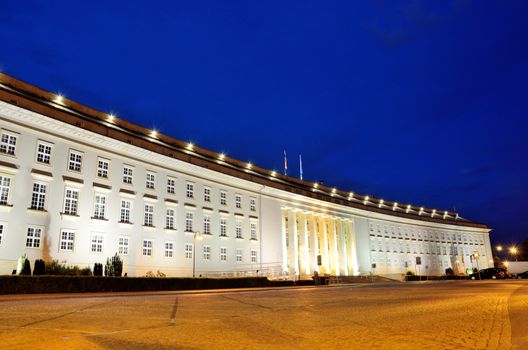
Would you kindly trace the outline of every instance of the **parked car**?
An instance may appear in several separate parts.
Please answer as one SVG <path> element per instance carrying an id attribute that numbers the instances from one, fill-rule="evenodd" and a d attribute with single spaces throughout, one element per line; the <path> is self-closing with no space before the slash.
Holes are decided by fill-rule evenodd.
<path id="1" fill-rule="evenodd" d="M 473 280 L 480 279 L 501 279 L 510 278 L 510 276 L 505 268 L 487 268 L 479 271 L 480 272 L 473 273 L 468 276 L 468 278 Z"/>
<path id="2" fill-rule="evenodd" d="M 516 274 L 516 278 L 519 279 L 528 279 L 528 271 L 527 271 L 520 273 Z"/>

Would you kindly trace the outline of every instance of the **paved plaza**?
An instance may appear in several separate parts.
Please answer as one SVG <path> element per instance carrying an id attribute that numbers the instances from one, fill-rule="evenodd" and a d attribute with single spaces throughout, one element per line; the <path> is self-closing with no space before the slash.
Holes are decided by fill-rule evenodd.
<path id="1" fill-rule="evenodd" d="M 510 280 L 505 281 L 476 281 L 363 284 L 335 286 L 203 292 L 177 292 L 152 294 L 114 295 L 89 294 L 81 298 L 77 295 L 29 296 L 0 296 L 1 349 L 528 349 L 528 282 Z"/>

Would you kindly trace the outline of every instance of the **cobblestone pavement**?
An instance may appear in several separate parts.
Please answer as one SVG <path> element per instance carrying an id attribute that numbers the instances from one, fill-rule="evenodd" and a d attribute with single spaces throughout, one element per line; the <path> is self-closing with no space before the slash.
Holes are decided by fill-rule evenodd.
<path id="1" fill-rule="evenodd" d="M 528 281 L 472 281 L 377 284 L 360 284 L 331 287 L 314 287 L 198 293 L 178 292 L 163 294 L 138 294 L 127 296 L 92 294 L 81 298 L 69 295 L 53 296 L 48 299 L 41 296 L 0 296 L 0 348 L 5 349 L 528 349 Z"/>

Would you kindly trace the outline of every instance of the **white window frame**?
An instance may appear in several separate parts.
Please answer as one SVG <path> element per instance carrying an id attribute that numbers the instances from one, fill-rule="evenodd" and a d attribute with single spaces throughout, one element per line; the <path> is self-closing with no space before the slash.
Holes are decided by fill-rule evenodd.
<path id="1" fill-rule="evenodd" d="M 243 208 L 242 207 L 242 195 L 238 194 L 235 194 L 235 207 L 239 209 Z"/>
<path id="2" fill-rule="evenodd" d="M 220 204 L 223 205 L 227 205 L 227 192 L 222 190 L 221 192 L 220 190 Z"/>
<path id="3" fill-rule="evenodd" d="M 193 199 L 194 199 L 194 183 L 188 182 L 186 184 L 186 198 Z"/>
<path id="4" fill-rule="evenodd" d="M 165 228 L 168 229 L 175 229 L 175 224 L 174 226 L 175 220 L 175 210 L 172 208 L 167 208 L 166 211 L 166 223 Z"/>
<path id="5" fill-rule="evenodd" d="M 150 239 L 143 239 L 142 250 L 142 255 L 151 257 L 152 255 L 152 240 Z"/>
<path id="6" fill-rule="evenodd" d="M 2 130 L 0 137 L 0 153 L 5 154 L 5 155 L 16 156 L 16 146 L 18 139 L 19 135 L 5 130 Z"/>
<path id="7" fill-rule="evenodd" d="M 49 165 L 51 164 L 52 144 L 44 141 L 39 140 L 37 141 L 36 158 L 36 162 L 42 164 Z"/>
<path id="8" fill-rule="evenodd" d="M 32 197 L 30 207 L 31 209 L 36 210 L 45 211 L 46 205 L 46 199 L 47 189 L 48 185 L 44 183 L 38 182 L 34 182 L 33 185 L 32 193 Z"/>
<path id="9" fill-rule="evenodd" d="M 96 174 L 98 178 L 108 179 L 109 178 L 110 160 L 103 158 L 98 158 L 97 161 L 97 170 Z"/>
<path id="10" fill-rule="evenodd" d="M 129 253 L 130 242 L 129 237 L 123 236 L 119 236 L 118 241 L 118 254 L 121 255 L 128 255 Z"/>
<path id="11" fill-rule="evenodd" d="M 236 262 L 238 262 L 239 263 L 243 261 L 242 256 L 242 249 L 240 248 L 236 248 Z"/>
<path id="12" fill-rule="evenodd" d="M 204 187 L 204 202 L 211 202 L 211 188 L 209 187 Z"/>
<path id="13" fill-rule="evenodd" d="M 144 207 L 144 226 L 153 227 L 154 225 L 153 226 L 154 205 L 150 204 L 145 204 Z"/>
<path id="14" fill-rule="evenodd" d="M 26 248 L 29 248 L 40 249 L 43 237 L 43 229 L 42 227 L 34 226 L 29 226 L 26 230 Z"/>
<path id="15" fill-rule="evenodd" d="M 130 219 L 131 219 L 132 204 L 131 200 L 121 198 L 120 203 L 120 223 L 131 223 Z"/>
<path id="16" fill-rule="evenodd" d="M 0 205 L 8 205 L 9 201 L 10 188 L 12 180 L 11 177 L 7 176 L 3 174 L 0 174 Z"/>
<path id="17" fill-rule="evenodd" d="M 206 234 L 211 234 L 211 216 L 209 215 L 204 215 L 203 218 L 203 233 Z"/>
<path id="18" fill-rule="evenodd" d="M 227 237 L 227 219 L 225 218 L 220 218 L 220 236 L 223 237 Z"/>
<path id="19" fill-rule="evenodd" d="M 211 246 L 209 245 L 204 245 L 203 248 L 203 260 L 209 261 L 211 258 Z"/>
<path id="20" fill-rule="evenodd" d="M 227 260 L 227 247 L 220 247 L 220 261 L 222 262 L 226 262 Z"/>
<path id="21" fill-rule="evenodd" d="M 242 233 L 242 221 L 237 219 L 235 223 L 235 238 L 241 239 L 243 238 Z"/>
<path id="22" fill-rule="evenodd" d="M 193 225 L 194 217 L 193 212 L 187 211 L 185 215 L 185 231 L 188 232 L 193 232 Z"/>
<path id="23" fill-rule="evenodd" d="M 93 218 L 96 219 L 106 220 L 107 208 L 107 196 L 103 194 L 99 193 L 95 193 L 94 198 L 94 205 Z"/>
<path id="24" fill-rule="evenodd" d="M 61 232 L 59 242 L 59 251 L 64 252 L 74 252 L 75 232 L 76 231 L 72 230 L 63 229 Z"/>
<path id="25" fill-rule="evenodd" d="M 166 258 L 170 258 L 174 257 L 174 242 L 172 241 L 165 241 L 165 245 L 164 243 L 165 249 L 164 255 Z"/>
<path id="26" fill-rule="evenodd" d="M 100 233 L 92 233 L 90 241 L 90 252 L 92 253 L 96 253 L 98 254 L 103 253 L 104 243 L 104 235 Z"/>
<path id="27" fill-rule="evenodd" d="M 256 222 L 250 222 L 250 239 L 253 240 L 258 240 L 258 226 Z"/>
<path id="28" fill-rule="evenodd" d="M 68 159 L 68 163 L 67 170 L 79 173 L 82 171 L 82 161 L 85 153 L 71 149 L 69 150 Z M 72 156 L 74 157 L 72 160 Z"/>
<path id="29" fill-rule="evenodd" d="M 6 223 L 0 222 L 0 247 L 2 244 L 3 240 L 3 236 L 5 229 L 6 225 L 4 224 Z"/>
<path id="30" fill-rule="evenodd" d="M 257 250 L 255 249 L 251 249 L 250 254 L 251 258 L 251 262 L 253 263 L 257 263 Z"/>
<path id="31" fill-rule="evenodd" d="M 256 210 L 256 198 L 254 197 L 250 197 L 250 211 L 255 212 Z"/>
<path id="32" fill-rule="evenodd" d="M 133 184 L 133 177 L 134 169 L 132 166 L 124 165 L 123 166 L 123 171 L 122 178 L 122 182 L 129 185 Z"/>
<path id="33" fill-rule="evenodd" d="M 172 177 L 167 177 L 167 193 L 171 194 L 175 194 L 176 183 L 176 179 Z"/>
<path id="34" fill-rule="evenodd" d="M 193 248 L 193 244 L 189 243 L 187 243 L 185 244 L 184 257 L 187 259 L 192 259 L 193 257 L 194 250 Z"/>
<path id="35" fill-rule="evenodd" d="M 155 180 L 156 174 L 152 172 L 148 171 L 147 170 L 146 177 L 146 181 L 145 183 L 146 189 L 155 189 Z"/>
<path id="36" fill-rule="evenodd" d="M 78 215 L 79 194 L 80 192 L 79 190 L 74 188 L 66 187 L 65 190 L 64 194 L 64 198 L 63 213 L 67 215 Z"/>

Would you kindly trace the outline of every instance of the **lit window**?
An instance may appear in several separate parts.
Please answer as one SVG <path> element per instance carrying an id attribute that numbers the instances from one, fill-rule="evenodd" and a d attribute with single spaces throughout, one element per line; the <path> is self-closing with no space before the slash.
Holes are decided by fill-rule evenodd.
<path id="1" fill-rule="evenodd" d="M 40 248 L 41 243 L 42 229 L 40 228 L 32 227 L 27 228 L 26 247 L 31 248 Z"/>
<path id="2" fill-rule="evenodd" d="M 203 248 L 203 259 L 206 260 L 210 260 L 211 256 L 211 247 L 208 245 L 204 245 Z"/>
<path id="3" fill-rule="evenodd" d="M 37 162 L 45 164 L 50 164 L 51 153 L 52 147 L 50 144 L 42 142 L 38 142 L 37 147 L 37 159 L 36 157 Z"/>
<path id="4" fill-rule="evenodd" d="M 94 218 L 97 219 L 105 219 L 106 209 L 106 196 L 98 194 L 95 195 L 94 206 Z"/>
<path id="5" fill-rule="evenodd" d="M 128 255 L 129 249 L 129 238 L 127 237 L 119 237 L 118 244 L 118 254 L 121 255 Z"/>
<path id="6" fill-rule="evenodd" d="M 4 224 L 0 224 L 0 245 L 2 244 L 4 229 Z"/>
<path id="7" fill-rule="evenodd" d="M 205 234 L 209 234 L 211 233 L 210 226 L 210 216 L 206 215 L 204 215 L 204 222 L 203 233 Z"/>
<path id="8" fill-rule="evenodd" d="M 206 187 L 204 189 L 204 201 L 206 202 L 210 202 L 211 200 L 211 189 Z"/>
<path id="9" fill-rule="evenodd" d="M 250 235 L 251 240 L 257 240 L 257 224 L 255 223 L 251 223 L 250 226 Z"/>
<path id="10" fill-rule="evenodd" d="M 186 186 L 186 197 L 191 199 L 194 198 L 194 184 L 192 183 L 187 183 Z"/>
<path id="11" fill-rule="evenodd" d="M 98 159 L 97 170 L 97 176 L 101 178 L 108 178 L 109 162 L 108 160 L 102 159 Z"/>
<path id="12" fill-rule="evenodd" d="M 71 215 L 77 215 L 78 204 L 79 192 L 78 190 L 69 188 L 66 188 L 65 192 L 64 207 L 64 214 Z"/>
<path id="13" fill-rule="evenodd" d="M 235 228 L 236 238 L 242 239 L 242 224 L 240 220 L 237 220 L 236 223 Z"/>
<path id="14" fill-rule="evenodd" d="M 146 177 L 146 188 L 149 189 L 154 189 L 155 187 L 155 174 L 147 172 Z"/>
<path id="15" fill-rule="evenodd" d="M 131 211 L 132 202 L 128 200 L 121 200 L 120 215 L 120 222 L 123 223 L 130 223 Z"/>
<path id="16" fill-rule="evenodd" d="M 99 234 L 93 234 L 91 238 L 91 252 L 96 253 L 102 253 L 103 249 L 103 235 Z"/>
<path id="17" fill-rule="evenodd" d="M 69 156 L 68 167 L 69 170 L 79 172 L 81 171 L 82 159 L 82 153 L 76 151 L 70 150 Z"/>
<path id="18" fill-rule="evenodd" d="M 252 211 L 256 211 L 256 198 L 252 198 L 254 197 L 250 198 L 250 210 Z"/>
<path id="19" fill-rule="evenodd" d="M 61 232 L 60 245 L 60 250 L 63 251 L 73 251 L 74 243 L 74 232 L 70 231 L 63 231 Z"/>
<path id="20" fill-rule="evenodd" d="M 143 240 L 143 247 L 142 252 L 143 256 L 152 256 L 152 240 L 148 240 L 147 239 Z"/>
<path id="21" fill-rule="evenodd" d="M 166 211 L 166 228 L 169 229 L 174 229 L 174 209 L 170 208 L 169 207 Z"/>
<path id="22" fill-rule="evenodd" d="M 0 143 L 0 153 L 3 153 L 11 155 L 15 155 L 16 148 L 17 136 L 3 132 L 1 136 Z"/>
<path id="23" fill-rule="evenodd" d="M 153 226 L 153 218 L 154 206 L 149 204 L 145 204 L 144 209 L 144 226 Z"/>
<path id="24" fill-rule="evenodd" d="M 170 241 L 166 241 L 168 242 L 165 242 L 165 257 L 173 258 L 174 247 L 174 243 Z"/>
<path id="25" fill-rule="evenodd" d="M 242 262 L 242 250 L 241 248 L 237 248 L 236 251 L 236 262 Z"/>
<path id="26" fill-rule="evenodd" d="M 221 247 L 220 250 L 220 261 L 227 261 L 227 248 L 225 247 Z"/>
<path id="27" fill-rule="evenodd" d="M 0 205 L 7 205 L 8 203 L 11 179 L 8 177 L 0 175 Z"/>
<path id="28" fill-rule="evenodd" d="M 257 251 L 254 249 L 252 249 L 251 252 L 251 262 L 253 263 L 257 263 Z"/>
<path id="29" fill-rule="evenodd" d="M 236 208 L 242 208 L 242 196 L 237 194 L 236 196 L 235 194 L 235 204 Z"/>
<path id="30" fill-rule="evenodd" d="M 223 218 L 221 218 L 220 221 L 220 236 L 226 237 L 227 235 L 227 220 Z"/>
<path id="31" fill-rule="evenodd" d="M 174 194 L 175 192 L 175 179 L 173 178 L 167 178 L 167 193 Z"/>
<path id="32" fill-rule="evenodd" d="M 33 186 L 33 191 L 32 195 L 31 206 L 30 208 L 36 210 L 44 210 L 45 205 L 46 189 L 46 185 L 38 183 L 34 183 Z"/>
<path id="33" fill-rule="evenodd" d="M 193 213 L 191 212 L 186 212 L 185 230 L 187 232 L 192 232 L 193 230 Z"/>
<path id="34" fill-rule="evenodd" d="M 192 259 L 193 255 L 193 245 L 188 243 L 186 243 L 185 246 L 185 258 L 188 259 Z"/>
<path id="35" fill-rule="evenodd" d="M 124 166 L 123 169 L 123 183 L 130 184 L 132 184 L 133 180 L 133 169 L 132 167 Z"/>
<path id="36" fill-rule="evenodd" d="M 227 205 L 227 193 L 225 191 L 221 191 L 220 194 L 220 204 L 223 205 Z"/>

